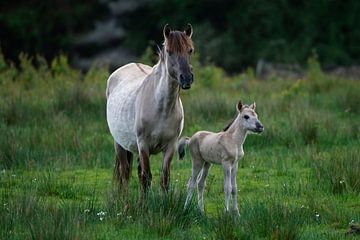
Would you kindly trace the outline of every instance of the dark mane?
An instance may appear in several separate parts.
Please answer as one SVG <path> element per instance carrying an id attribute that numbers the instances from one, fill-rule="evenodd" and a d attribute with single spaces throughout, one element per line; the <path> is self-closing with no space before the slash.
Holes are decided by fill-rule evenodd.
<path id="1" fill-rule="evenodd" d="M 238 114 L 237 112 L 236 114 L 228 123 L 228 124 L 221 130 L 225 132 L 225 131 L 229 129 L 229 128 L 235 120 L 237 118 Z M 246 108 L 250 108 L 249 107 L 248 105 L 243 105 L 242 109 Z"/>
<path id="2" fill-rule="evenodd" d="M 238 115 L 238 112 L 228 123 L 222 130 L 223 132 L 227 131 L 232 124 L 234 122 Z"/>
<path id="3" fill-rule="evenodd" d="M 178 53 L 183 54 L 188 52 L 188 50 L 193 48 L 193 43 L 191 39 L 183 32 L 179 31 L 171 31 L 167 39 L 165 40 L 164 45 L 165 49 L 171 52 L 175 52 Z"/>

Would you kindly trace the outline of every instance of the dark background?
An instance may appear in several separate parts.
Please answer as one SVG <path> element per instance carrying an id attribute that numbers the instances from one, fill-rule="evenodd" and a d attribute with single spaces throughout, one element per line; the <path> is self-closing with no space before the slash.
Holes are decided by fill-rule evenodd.
<path id="1" fill-rule="evenodd" d="M 188 22 L 193 24 L 196 51 L 203 63 L 213 63 L 222 67 L 229 72 L 238 72 L 249 66 L 254 66 L 261 59 L 272 62 L 283 63 L 297 63 L 302 64 L 315 52 L 324 67 L 359 64 L 360 54 L 360 1 L 356 0 L 311 0 L 307 1 L 281 0 L 274 1 L 244 0 L 236 1 L 214 0 L 210 1 L 200 0 L 160 0 L 154 1 L 138 0 L 104 1 L 88 0 L 37 0 L 23 1 L 0 1 L 0 42 L 3 54 L 8 59 L 16 62 L 20 51 L 32 55 L 41 54 L 49 60 L 59 53 L 67 53 L 73 65 L 86 69 L 95 61 L 116 66 L 136 59 L 143 54 L 147 46 L 153 48 L 162 42 L 162 29 L 165 23 L 169 23 L 174 29 L 183 29 Z"/>

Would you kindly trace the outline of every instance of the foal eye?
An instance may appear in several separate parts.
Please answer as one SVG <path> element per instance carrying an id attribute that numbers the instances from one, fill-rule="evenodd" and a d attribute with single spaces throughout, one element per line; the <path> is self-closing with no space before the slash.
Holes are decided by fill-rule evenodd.
<path id="1" fill-rule="evenodd" d="M 244 115 L 244 119 L 248 120 L 249 118 L 249 116 L 248 115 Z"/>

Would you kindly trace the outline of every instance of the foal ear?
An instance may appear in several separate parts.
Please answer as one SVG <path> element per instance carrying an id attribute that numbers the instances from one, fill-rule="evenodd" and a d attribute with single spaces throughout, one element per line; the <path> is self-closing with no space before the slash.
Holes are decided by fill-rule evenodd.
<path id="1" fill-rule="evenodd" d="M 164 27 L 163 32 L 164 37 L 166 40 L 169 36 L 171 31 L 170 25 L 169 27 L 169 24 L 166 24 Z"/>
<path id="2" fill-rule="evenodd" d="M 238 112 L 241 112 L 242 110 L 243 105 L 242 104 L 241 100 L 238 101 L 240 102 L 238 102 L 236 107 Z"/>
<path id="3" fill-rule="evenodd" d="M 256 103 L 254 101 L 249 107 L 254 110 L 256 109 Z"/>
<path id="4" fill-rule="evenodd" d="M 185 28 L 184 32 L 190 39 L 193 33 L 193 29 L 191 24 L 189 23 L 188 23 L 186 28 Z"/>

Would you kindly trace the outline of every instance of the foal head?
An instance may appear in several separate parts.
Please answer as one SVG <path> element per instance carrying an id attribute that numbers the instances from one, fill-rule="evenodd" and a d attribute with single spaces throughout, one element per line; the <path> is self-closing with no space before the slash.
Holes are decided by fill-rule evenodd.
<path id="1" fill-rule="evenodd" d="M 165 38 L 163 56 L 161 56 L 166 63 L 169 75 L 174 79 L 176 79 L 179 85 L 183 89 L 189 89 L 193 81 L 193 77 L 192 68 L 190 64 L 190 57 L 193 53 L 194 49 L 191 38 L 193 32 L 192 27 L 189 23 L 187 27 L 183 32 L 179 31 L 172 31 L 167 23 L 164 28 L 163 33 Z"/>
<path id="2" fill-rule="evenodd" d="M 248 131 L 256 133 L 259 133 L 263 132 L 264 128 L 260 121 L 259 122 L 258 117 L 255 111 L 256 106 L 255 102 L 250 105 L 251 106 L 245 105 L 243 105 L 240 100 L 237 105 L 237 109 L 238 113 L 240 127 Z"/>

